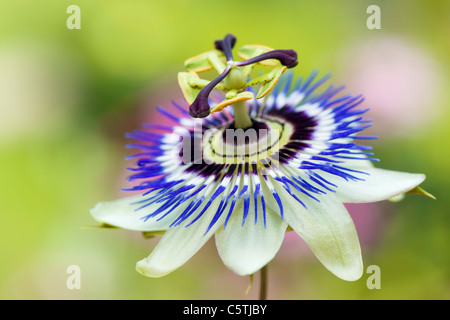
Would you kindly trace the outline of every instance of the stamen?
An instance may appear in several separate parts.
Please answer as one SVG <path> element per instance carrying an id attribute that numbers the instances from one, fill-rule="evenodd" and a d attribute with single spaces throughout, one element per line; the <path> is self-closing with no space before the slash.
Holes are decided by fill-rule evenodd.
<path id="1" fill-rule="evenodd" d="M 231 34 L 227 34 L 223 40 L 216 40 L 214 43 L 216 49 L 221 51 L 224 53 L 227 60 L 227 64 L 223 72 L 216 78 L 210 82 L 200 90 L 195 99 L 189 108 L 189 114 L 195 118 L 206 118 L 211 112 L 211 108 L 208 101 L 208 97 L 211 92 L 222 80 L 226 79 L 225 84 L 227 90 L 243 91 L 248 86 L 247 81 L 248 74 L 242 72 L 238 67 L 245 66 L 266 60 L 274 59 L 279 60 L 282 65 L 289 68 L 295 67 L 298 63 L 297 53 L 293 50 L 273 50 L 262 54 L 244 61 L 234 61 L 233 58 L 232 50 L 236 42 L 236 37 Z M 246 121 L 243 122 L 244 128 L 251 125 L 251 121 Z M 268 92 L 273 86 L 269 86 Z M 264 94 L 256 98 L 260 98 L 266 94 Z M 230 99 L 227 95 L 226 99 Z M 230 73 L 230 77 L 226 78 L 227 77 Z"/>

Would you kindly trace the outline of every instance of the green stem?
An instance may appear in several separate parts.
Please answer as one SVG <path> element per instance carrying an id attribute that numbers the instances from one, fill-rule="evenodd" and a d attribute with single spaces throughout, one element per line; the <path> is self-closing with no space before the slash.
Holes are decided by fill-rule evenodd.
<path id="1" fill-rule="evenodd" d="M 267 300 L 267 289 L 268 285 L 267 276 L 268 267 L 266 264 L 260 271 L 260 300 Z"/>
<path id="2" fill-rule="evenodd" d="M 225 87 L 229 90 L 228 92 L 235 90 L 235 92 L 245 88 L 247 81 L 247 77 L 240 68 L 233 67 L 228 74 L 224 80 Z M 235 129 L 244 129 L 248 128 L 252 126 L 252 121 L 248 113 L 246 101 L 236 101 L 233 105 L 235 122 Z"/>
<path id="3" fill-rule="evenodd" d="M 247 105 L 245 101 L 238 101 L 233 104 L 233 105 L 235 124 L 235 129 L 244 129 L 248 128 L 252 126 L 252 121 L 250 117 L 247 109 Z"/>

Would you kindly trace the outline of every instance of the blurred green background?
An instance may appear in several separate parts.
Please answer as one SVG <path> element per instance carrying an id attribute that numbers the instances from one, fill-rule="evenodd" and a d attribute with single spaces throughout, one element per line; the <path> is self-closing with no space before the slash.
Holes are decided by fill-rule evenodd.
<path id="1" fill-rule="evenodd" d="M 348 93 L 365 95 L 374 124 L 369 131 L 381 138 L 371 143 L 382 168 L 427 174 L 423 187 L 435 195 L 437 200 L 410 195 L 400 203 L 381 203 L 349 207 L 360 235 L 365 266 L 378 265 L 381 270 L 381 290 L 369 290 L 366 285 L 367 273 L 357 282 L 346 282 L 335 277 L 316 260 L 298 237 L 289 234 L 269 270 L 269 299 L 450 299 L 449 179 L 450 51 L 450 1 L 405 1 L 262 1 L 168 1 L 21 0 L 0 2 L 0 258 L 0 299 L 256 299 L 258 295 L 258 277 L 248 294 L 244 294 L 250 279 L 236 276 L 222 264 L 212 240 L 184 266 L 166 277 L 155 279 L 143 277 L 134 270 L 135 262 L 149 255 L 157 240 L 145 240 L 139 234 L 121 230 L 87 229 L 81 227 L 95 225 L 88 212 L 97 202 L 127 196 L 119 190 L 126 185 L 126 154 L 124 134 L 155 119 L 154 108 L 183 98 L 175 80 L 185 59 L 211 48 L 213 41 L 231 32 L 238 37 L 238 45 L 257 43 L 280 49 L 296 49 L 300 62 L 295 74 L 306 75 L 314 69 L 332 73 L 335 85 L 346 84 Z M 68 30 L 66 8 L 74 3 L 81 8 L 81 30 Z M 368 5 L 377 4 L 381 10 L 381 30 L 371 30 L 366 27 Z M 81 271 L 81 290 L 69 290 L 66 285 L 69 265 L 78 265 Z"/>

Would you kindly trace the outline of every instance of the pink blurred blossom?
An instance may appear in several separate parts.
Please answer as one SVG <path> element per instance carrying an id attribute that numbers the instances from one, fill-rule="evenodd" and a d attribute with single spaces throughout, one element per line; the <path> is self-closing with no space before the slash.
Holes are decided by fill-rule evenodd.
<path id="1" fill-rule="evenodd" d="M 438 65 L 431 55 L 422 48 L 401 37 L 391 36 L 381 36 L 358 44 L 345 51 L 341 66 L 348 90 L 355 94 L 362 94 L 365 98 L 365 105 L 371 109 L 367 115 L 373 119 L 378 136 L 399 136 L 414 132 L 420 132 L 438 113 L 440 105 L 436 98 L 439 94 L 441 81 L 441 76 Z"/>

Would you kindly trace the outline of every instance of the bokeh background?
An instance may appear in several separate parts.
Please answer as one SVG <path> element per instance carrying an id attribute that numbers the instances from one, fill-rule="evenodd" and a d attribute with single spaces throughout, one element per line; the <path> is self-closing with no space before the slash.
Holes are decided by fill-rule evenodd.
<path id="1" fill-rule="evenodd" d="M 297 236 L 290 232 L 269 270 L 269 299 L 450 299 L 449 211 L 450 105 L 450 2 L 446 0 L 346 1 L 275 1 L 137 0 L 15 1 L 7 0 L 0 3 L 0 299 L 256 299 L 258 295 L 258 275 L 247 295 L 249 279 L 235 275 L 222 264 L 212 240 L 184 266 L 166 277 L 155 279 L 143 277 L 134 270 L 135 262 L 147 256 L 157 242 L 128 231 L 84 228 L 95 224 L 88 211 L 98 202 L 126 196 L 119 188 L 126 187 L 127 165 L 124 133 L 140 127 L 143 122 L 157 121 L 155 107 L 183 98 L 175 80 L 185 59 L 211 48 L 212 42 L 230 32 L 238 37 L 238 45 L 260 43 L 276 48 L 297 50 L 300 62 L 295 74 L 306 75 L 316 68 L 323 74 L 332 72 L 335 85 L 346 84 L 346 92 L 366 95 L 364 105 L 372 108 L 367 116 L 375 121 L 369 133 L 379 135 L 379 140 L 371 142 L 383 168 L 427 174 L 427 179 L 422 186 L 438 199 L 409 195 L 400 203 L 385 202 L 349 206 L 361 240 L 365 267 L 376 264 L 381 270 L 381 290 L 368 290 L 366 283 L 369 273 L 354 283 L 340 280 L 325 269 Z M 81 30 L 68 30 L 66 8 L 74 3 L 81 8 Z M 369 30 L 366 26 L 368 6 L 374 4 L 381 8 L 381 30 Z M 69 265 L 78 265 L 81 271 L 81 290 L 69 290 L 66 285 Z"/>

